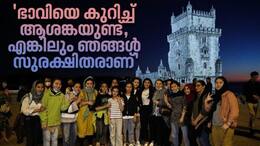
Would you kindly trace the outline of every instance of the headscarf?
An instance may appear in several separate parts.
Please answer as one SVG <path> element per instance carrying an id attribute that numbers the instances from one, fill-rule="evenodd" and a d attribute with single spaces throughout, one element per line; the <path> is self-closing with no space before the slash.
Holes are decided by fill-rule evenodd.
<path id="1" fill-rule="evenodd" d="M 94 97 L 96 93 L 94 86 L 95 88 L 95 82 L 93 77 L 91 76 L 90 76 L 86 78 L 83 83 L 83 87 L 84 87 L 82 91 L 86 94 L 86 95 L 85 99 L 86 98 L 89 100 L 94 100 L 95 97 Z M 91 88 L 87 88 L 86 86 L 86 82 L 90 80 L 94 81 L 93 82 L 93 87 Z"/>
<path id="2" fill-rule="evenodd" d="M 189 103 L 194 99 L 195 95 L 196 94 L 195 89 L 193 85 L 194 84 L 186 84 L 184 87 L 184 91 L 187 86 L 190 90 L 190 94 L 188 95 L 184 94 L 185 97 L 187 102 Z"/>
<path id="3" fill-rule="evenodd" d="M 219 79 L 223 81 L 224 83 L 222 87 L 220 88 L 222 89 L 217 90 L 217 88 L 213 99 L 214 101 L 215 102 L 219 102 L 221 99 L 222 94 L 226 92 L 228 89 L 229 91 L 228 83 L 226 79 L 222 76 L 218 77 L 217 77 L 215 81 Z"/>
<path id="4" fill-rule="evenodd" d="M 219 79 L 223 81 L 224 83 L 222 87 L 220 88 L 222 89 L 217 90 L 217 88 L 213 97 L 213 101 L 212 110 L 214 112 L 216 110 L 218 102 L 219 103 L 220 102 L 222 94 L 226 92 L 228 90 L 229 90 L 228 84 L 226 79 L 222 76 L 218 77 L 215 79 L 215 81 Z"/>
<path id="5" fill-rule="evenodd" d="M 84 87 L 82 91 L 84 96 L 85 96 L 84 98 L 88 100 L 95 100 L 96 92 L 95 87 L 94 89 L 95 85 L 94 78 L 91 76 L 90 76 L 86 78 L 83 83 L 83 87 Z M 93 87 L 91 88 L 87 88 L 86 86 L 86 82 L 90 80 L 94 81 L 93 82 Z M 84 119 L 86 119 L 89 113 L 89 109 L 90 111 L 89 107 L 87 108 L 86 109 L 83 115 Z"/>
<path id="6" fill-rule="evenodd" d="M 43 85 L 45 84 L 41 81 L 38 80 L 34 81 L 34 82 L 32 86 L 31 91 L 32 92 L 30 92 L 32 96 L 30 97 L 31 99 L 30 100 L 35 102 L 38 103 L 39 103 L 43 96 L 43 93 L 45 92 L 37 93 L 36 90 L 36 86 L 39 84 L 43 84 Z"/>

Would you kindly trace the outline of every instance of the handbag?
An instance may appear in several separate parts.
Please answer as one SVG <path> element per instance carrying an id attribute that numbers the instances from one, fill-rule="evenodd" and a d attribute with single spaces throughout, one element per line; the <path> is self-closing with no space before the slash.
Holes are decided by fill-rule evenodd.
<path id="1" fill-rule="evenodd" d="M 172 111 L 173 110 L 166 106 L 161 106 L 159 110 L 159 113 L 164 116 L 170 116 Z"/>

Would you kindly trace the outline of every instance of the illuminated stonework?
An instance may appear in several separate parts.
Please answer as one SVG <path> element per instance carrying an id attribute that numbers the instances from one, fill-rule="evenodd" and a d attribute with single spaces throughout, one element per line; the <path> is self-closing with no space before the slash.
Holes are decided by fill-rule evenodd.
<path id="1" fill-rule="evenodd" d="M 219 42 L 219 38 L 222 30 L 215 27 L 216 15 L 216 10 L 212 7 L 209 12 L 193 10 L 190 1 L 186 7 L 186 11 L 177 16 L 171 15 L 171 28 L 172 32 L 167 37 L 169 45 L 168 59 L 169 71 L 166 70 L 166 67 L 159 67 L 162 65 L 162 61 L 158 68 L 157 72 L 146 71 L 146 73 L 142 73 L 139 67 L 136 71 L 136 76 L 142 78 L 150 77 L 154 81 L 159 78 L 164 79 L 171 78 L 175 79 L 179 81 L 183 80 L 187 82 L 191 82 L 193 78 L 201 79 L 205 79 L 206 77 L 210 77 L 213 79 L 217 76 L 222 75 L 222 62 L 219 55 L 220 46 Z"/>

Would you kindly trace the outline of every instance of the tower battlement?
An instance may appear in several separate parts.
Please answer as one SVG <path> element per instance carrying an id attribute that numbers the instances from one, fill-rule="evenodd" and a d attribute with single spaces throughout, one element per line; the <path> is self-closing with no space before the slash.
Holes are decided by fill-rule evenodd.
<path id="1" fill-rule="evenodd" d="M 217 28 L 205 27 L 200 27 L 193 26 L 189 27 L 185 27 L 181 28 L 177 31 L 173 33 L 168 35 L 167 38 L 168 42 L 169 41 L 181 35 L 189 33 L 199 33 L 210 34 L 214 35 L 221 36 L 222 32 L 222 29 Z"/>

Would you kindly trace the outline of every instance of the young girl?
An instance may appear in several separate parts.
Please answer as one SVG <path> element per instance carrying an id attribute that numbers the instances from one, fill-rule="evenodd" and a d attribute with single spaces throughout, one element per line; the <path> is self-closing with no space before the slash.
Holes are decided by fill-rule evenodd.
<path id="1" fill-rule="evenodd" d="M 166 136 L 167 131 L 168 129 L 166 124 L 161 114 L 160 113 L 160 109 L 163 103 L 164 96 L 165 92 L 166 91 L 164 87 L 163 82 L 161 79 L 157 79 L 155 83 L 155 89 L 156 89 L 153 96 L 153 113 L 149 123 L 150 125 L 150 132 L 152 144 L 150 145 L 158 145 L 163 146 L 167 145 L 164 136 Z M 166 140 L 168 141 L 168 137 Z"/>
<path id="2" fill-rule="evenodd" d="M 125 105 L 124 104 L 123 119 L 123 131 L 125 146 L 127 142 L 129 142 L 129 146 L 133 146 L 135 141 L 134 138 L 134 116 L 136 112 L 137 114 L 137 108 L 138 104 L 136 99 L 132 92 L 133 90 L 133 86 L 131 82 L 127 82 L 125 86 L 125 91 L 123 97 Z"/>
<path id="3" fill-rule="evenodd" d="M 67 110 L 69 106 L 70 102 L 66 99 L 64 94 L 61 92 L 61 88 L 62 84 L 60 79 L 54 79 L 53 81 L 52 88 L 45 92 L 43 97 L 42 100 L 42 105 L 44 109 L 44 111 L 40 113 L 41 122 L 43 131 L 43 146 L 57 146 L 58 144 L 58 129 L 61 123 L 61 112 Z"/>
<path id="4" fill-rule="evenodd" d="M 97 92 L 94 87 L 95 87 L 95 85 L 94 78 L 90 76 L 86 78 L 83 83 L 84 88 L 81 91 L 79 97 L 81 101 L 80 102 L 80 108 L 78 114 L 77 120 L 78 132 L 79 141 L 81 146 L 84 145 L 85 138 L 87 138 L 88 145 L 92 145 L 93 143 L 93 136 L 95 132 L 95 117 L 94 113 L 95 111 L 94 104 L 96 99 L 97 93 Z"/>
<path id="5" fill-rule="evenodd" d="M 43 111 L 42 105 L 41 102 L 40 102 L 43 96 L 44 90 L 44 82 L 38 81 L 38 80 L 34 82 L 32 86 L 31 92 L 25 95 L 22 100 L 21 112 L 25 115 L 25 119 L 26 139 L 26 146 L 37 146 L 41 140 L 42 136 L 41 122 L 40 121 L 39 112 Z"/>
<path id="6" fill-rule="evenodd" d="M 213 110 L 214 110 L 212 122 L 213 127 L 212 130 L 212 141 L 214 145 L 215 146 L 232 146 L 233 144 L 234 131 L 237 126 L 237 122 L 239 114 L 239 107 L 237 99 L 234 93 L 229 90 L 227 80 L 223 77 L 217 77 L 215 81 L 215 84 L 216 92 L 214 96 L 214 103 Z"/>
<path id="7" fill-rule="evenodd" d="M 139 139 L 140 141 L 140 130 L 141 126 L 140 119 L 140 113 L 139 113 L 141 105 L 140 96 L 140 94 L 138 93 L 140 93 L 141 79 L 137 77 L 136 77 L 132 80 L 133 88 L 133 94 L 138 103 L 137 111 L 134 116 L 134 134 L 136 142 L 136 144 L 137 146 L 141 146 Z"/>
<path id="8" fill-rule="evenodd" d="M 78 114 L 77 113 L 79 109 L 78 105 L 80 101 L 79 96 L 79 94 L 81 90 L 81 84 L 79 83 L 75 83 L 71 88 L 71 90 L 67 90 L 66 97 L 70 102 L 70 105 L 67 111 L 63 112 L 61 116 L 62 125 L 61 125 L 63 136 L 63 146 L 74 146 L 76 143 L 76 139 L 77 135 L 76 131 L 76 119 Z"/>
<path id="9" fill-rule="evenodd" d="M 142 88 L 139 97 L 142 98 L 138 100 L 141 101 L 140 117 L 141 123 L 141 138 L 143 142 L 144 140 L 145 146 L 149 144 L 150 140 L 149 133 L 149 121 L 152 114 L 153 106 L 153 101 L 152 101 L 154 90 L 152 85 L 152 81 L 149 79 L 147 78 L 143 80 L 143 86 Z"/>
<path id="10" fill-rule="evenodd" d="M 123 100 L 119 95 L 119 88 L 116 86 L 115 86 L 111 89 L 112 93 L 112 99 L 111 97 L 108 101 L 110 108 L 109 107 L 110 123 L 110 127 L 109 125 L 110 133 L 110 138 L 112 146 L 121 146 L 123 145 L 122 132 L 122 114 L 124 106 L 124 104 Z"/>
<path id="11" fill-rule="evenodd" d="M 184 124 L 188 126 L 188 131 L 190 132 L 188 132 L 190 143 L 191 146 L 196 146 L 197 144 L 195 137 L 196 137 L 196 133 L 195 132 L 191 132 L 192 128 L 191 121 L 192 111 L 192 107 L 193 101 L 196 95 L 195 89 L 193 85 L 194 84 L 186 84 L 184 87 L 183 92 L 184 90 L 184 96 L 187 103 L 186 109 L 186 113 L 185 115 L 183 124 Z"/>
<path id="12" fill-rule="evenodd" d="M 171 133 L 170 138 L 173 144 L 173 146 L 179 146 L 179 137 L 178 139 L 179 133 L 179 128 L 181 128 L 184 142 L 185 146 L 190 146 L 189 140 L 188 137 L 188 131 L 187 126 L 188 125 L 184 124 L 184 119 L 186 112 L 186 101 L 183 94 L 180 90 L 180 83 L 176 81 L 173 81 L 171 85 L 171 88 L 172 94 L 168 95 L 170 97 L 165 96 L 165 102 L 166 102 L 168 107 L 172 109 L 171 118 Z M 172 102 L 169 102 L 170 101 Z"/>
<path id="13" fill-rule="evenodd" d="M 96 146 L 104 145 L 108 145 L 108 126 L 109 122 L 108 111 L 109 106 L 108 101 L 109 97 L 110 97 L 108 93 L 108 87 L 107 83 L 102 83 L 98 94 L 96 100 L 94 107 L 95 107 L 96 113 Z"/>

